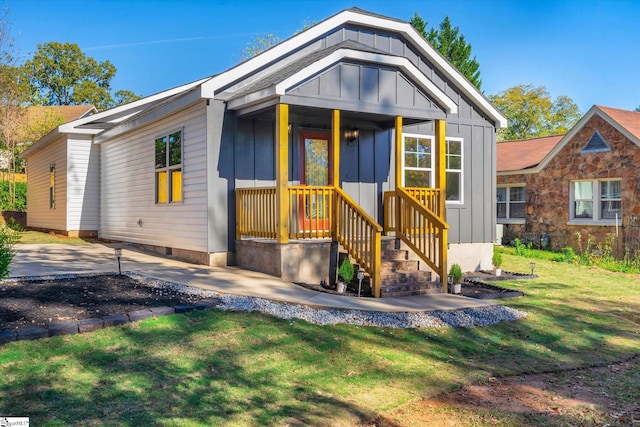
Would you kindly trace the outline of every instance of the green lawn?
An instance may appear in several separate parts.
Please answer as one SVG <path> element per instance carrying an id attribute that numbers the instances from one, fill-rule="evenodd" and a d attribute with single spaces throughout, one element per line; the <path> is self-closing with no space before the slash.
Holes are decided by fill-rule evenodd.
<path id="1" fill-rule="evenodd" d="M 488 377 L 598 365 L 623 359 L 640 352 L 640 277 L 536 259 L 538 279 L 503 283 L 524 292 L 526 297 L 506 300 L 502 303 L 530 313 L 524 320 L 484 328 L 432 329 L 407 330 L 350 326 L 316 326 L 297 320 L 276 319 L 265 315 L 211 311 L 165 317 L 84 335 L 59 337 L 33 342 L 17 342 L 0 347 L 0 415 L 30 416 L 32 425 L 132 425 L 205 426 L 286 425 L 301 421 L 311 425 L 350 425 L 420 397 L 433 396 Z M 529 260 L 504 254 L 504 270 L 529 272 Z M 623 398 L 640 400 L 638 389 Z"/>

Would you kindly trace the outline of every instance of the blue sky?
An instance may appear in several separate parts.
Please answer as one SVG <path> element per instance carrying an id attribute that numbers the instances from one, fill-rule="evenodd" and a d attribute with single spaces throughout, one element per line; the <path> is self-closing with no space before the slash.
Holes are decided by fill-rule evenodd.
<path id="1" fill-rule="evenodd" d="M 18 48 L 24 57 L 31 56 L 39 43 L 54 41 L 77 43 L 87 54 L 99 60 L 109 59 L 119 71 L 112 83 L 113 89 L 128 89 L 143 95 L 148 95 L 226 70 L 238 62 L 242 51 L 256 34 L 272 33 L 284 40 L 311 21 L 319 21 L 352 6 L 407 21 L 417 12 L 431 25 L 437 26 L 447 14 L 453 24 L 460 27 L 481 66 L 482 88 L 487 96 L 518 84 L 546 85 L 552 96 L 566 95 L 573 99 L 584 113 L 594 104 L 632 110 L 640 105 L 640 2 L 632 0 L 530 1 L 486 0 L 349 0 L 297 1 L 275 0 L 252 1 L 140 0 L 65 0 L 1 0 L 9 9 L 9 19 Z"/>

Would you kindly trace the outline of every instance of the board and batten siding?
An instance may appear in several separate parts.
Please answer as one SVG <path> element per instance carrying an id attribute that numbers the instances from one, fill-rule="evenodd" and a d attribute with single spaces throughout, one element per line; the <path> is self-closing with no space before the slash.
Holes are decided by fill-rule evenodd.
<path id="1" fill-rule="evenodd" d="M 69 135 L 67 141 L 67 166 L 66 170 L 67 176 L 67 230 L 83 230 L 98 231 L 100 222 L 99 216 L 100 196 L 100 147 L 92 143 L 91 135 Z"/>
<path id="2" fill-rule="evenodd" d="M 66 209 L 67 199 L 67 179 L 66 175 L 67 161 L 67 151 L 66 136 L 62 136 L 42 149 L 32 154 L 27 160 L 27 226 L 31 227 L 62 231 L 67 231 L 67 213 Z M 55 208 L 50 208 L 50 166 L 55 163 L 56 168 L 55 179 Z"/>
<path id="3" fill-rule="evenodd" d="M 204 101 L 180 112 L 105 142 L 101 146 L 101 191 L 100 210 L 101 214 L 100 237 L 110 239 L 157 246 L 207 252 L 207 174 L 206 111 Z M 170 204 L 155 204 L 155 138 L 178 129 L 183 129 L 183 202 Z"/>

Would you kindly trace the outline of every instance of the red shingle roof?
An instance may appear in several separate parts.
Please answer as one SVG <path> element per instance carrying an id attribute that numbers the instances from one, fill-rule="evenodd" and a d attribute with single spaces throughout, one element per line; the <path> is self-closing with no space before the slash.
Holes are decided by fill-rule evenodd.
<path id="1" fill-rule="evenodd" d="M 534 167 L 540 163 L 547 155 L 560 141 L 564 135 L 551 136 L 524 140 L 510 141 L 506 141 L 497 143 L 497 172 L 515 171 Z"/>
<path id="2" fill-rule="evenodd" d="M 635 137 L 640 140 L 640 112 L 630 111 L 596 105 L 596 107 L 606 114 Z"/>
<path id="3" fill-rule="evenodd" d="M 28 115 L 27 120 L 30 121 L 37 120 L 43 118 L 48 114 L 53 116 L 62 118 L 64 124 L 65 123 L 75 120 L 84 116 L 90 112 L 95 113 L 98 111 L 91 105 L 76 105 L 72 106 L 32 106 L 28 107 L 27 114 Z"/>

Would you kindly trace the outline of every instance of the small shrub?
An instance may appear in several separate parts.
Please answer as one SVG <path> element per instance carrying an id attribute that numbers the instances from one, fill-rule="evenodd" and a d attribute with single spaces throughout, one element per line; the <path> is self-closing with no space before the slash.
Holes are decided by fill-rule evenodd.
<path id="1" fill-rule="evenodd" d="M 455 283 L 459 283 L 462 282 L 463 274 L 460 266 L 456 263 L 454 263 L 451 267 L 450 272 L 449 270 L 449 275 L 453 277 Z"/>
<path id="2" fill-rule="evenodd" d="M 347 256 L 343 261 L 339 268 L 338 273 L 339 277 L 341 277 L 345 282 L 349 283 L 353 279 L 354 273 L 354 269 L 353 265 L 350 260 Z"/>
<path id="3" fill-rule="evenodd" d="M 502 254 L 499 252 L 494 248 L 494 254 L 493 252 L 492 262 L 495 267 L 496 268 L 500 268 L 503 262 Z"/>
<path id="4" fill-rule="evenodd" d="M 15 253 L 14 248 L 14 244 L 18 241 L 20 236 L 18 232 L 16 232 L 5 226 L 0 226 L 0 279 L 3 279 L 9 275 L 9 266 Z"/>

